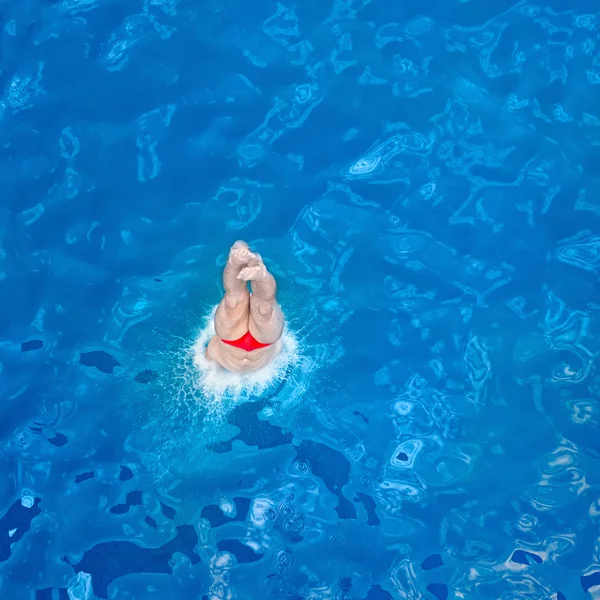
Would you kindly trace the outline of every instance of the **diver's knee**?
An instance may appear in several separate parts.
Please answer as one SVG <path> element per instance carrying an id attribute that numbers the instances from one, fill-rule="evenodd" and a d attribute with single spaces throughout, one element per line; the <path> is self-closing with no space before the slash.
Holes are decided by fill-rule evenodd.
<path id="1" fill-rule="evenodd" d="M 262 301 L 258 303 L 258 307 L 257 307 L 259 315 L 263 317 L 269 316 L 273 311 L 273 302 L 268 302 Z"/>
<path id="2" fill-rule="evenodd" d="M 241 294 L 227 293 L 224 298 L 226 307 L 231 309 L 235 308 L 244 302 L 245 298 L 245 295 Z"/>

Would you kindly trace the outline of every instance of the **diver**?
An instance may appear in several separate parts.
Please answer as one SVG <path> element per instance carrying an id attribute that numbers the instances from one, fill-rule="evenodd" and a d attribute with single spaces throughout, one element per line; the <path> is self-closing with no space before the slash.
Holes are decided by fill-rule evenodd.
<path id="1" fill-rule="evenodd" d="M 284 326 L 284 318 L 280 307 L 276 300 L 276 281 L 265 265 L 259 254 L 251 251 L 245 242 L 238 241 L 232 246 L 223 274 L 225 294 L 216 311 L 214 321 L 216 335 L 210 341 L 206 350 L 206 357 L 216 362 L 229 371 L 239 373 L 258 370 L 270 363 L 282 349 L 282 337 Z"/>

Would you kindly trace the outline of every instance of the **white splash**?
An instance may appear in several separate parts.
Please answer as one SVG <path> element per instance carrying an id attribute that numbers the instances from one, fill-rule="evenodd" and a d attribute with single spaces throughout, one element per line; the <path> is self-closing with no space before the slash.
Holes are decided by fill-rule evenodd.
<path id="1" fill-rule="evenodd" d="M 205 320 L 193 343 L 185 353 L 181 391 L 187 397 L 191 397 L 204 408 L 205 416 L 217 420 L 223 418 L 235 405 L 252 397 L 260 397 L 285 379 L 289 372 L 289 367 L 299 362 L 298 345 L 295 336 L 286 329 L 283 334 L 281 351 L 270 364 L 257 371 L 246 373 L 231 373 L 213 361 L 207 359 L 205 353 L 209 341 L 215 335 L 214 322 L 215 306 Z"/>

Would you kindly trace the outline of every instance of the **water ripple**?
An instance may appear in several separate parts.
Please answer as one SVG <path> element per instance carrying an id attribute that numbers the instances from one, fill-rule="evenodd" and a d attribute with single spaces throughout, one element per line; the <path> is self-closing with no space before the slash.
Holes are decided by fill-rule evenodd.
<path id="1" fill-rule="evenodd" d="M 394 6 L 372 0 L 277 1 L 270 4 L 144 0 L 136 6 L 87 0 L 3 3 L 2 83 L 0 87 L 0 173 L 2 180 L 0 279 L 4 318 L 0 343 L 0 443 L 3 453 L 0 562 L 11 563 L 2 580 L 2 597 L 70 598 L 286 598 L 290 600 L 392 600 L 396 598 L 572 598 L 596 593 L 600 580 L 598 542 L 599 339 L 600 207 L 597 171 L 600 148 L 598 17 L 595 6 L 558 0 L 549 4 L 456 1 Z M 228 247 L 239 236 L 253 243 L 275 274 L 287 322 L 286 351 L 267 373 L 240 379 L 211 369 L 203 355 Z"/>

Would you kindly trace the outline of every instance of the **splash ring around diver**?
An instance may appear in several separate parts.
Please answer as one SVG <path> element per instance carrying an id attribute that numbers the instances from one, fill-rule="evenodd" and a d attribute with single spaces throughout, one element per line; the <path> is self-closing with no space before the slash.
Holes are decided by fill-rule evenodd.
<path id="1" fill-rule="evenodd" d="M 282 348 L 272 362 L 257 371 L 242 373 L 232 373 L 206 357 L 206 347 L 215 334 L 214 322 L 215 306 L 205 318 L 198 332 L 184 353 L 183 359 L 178 366 L 181 384 L 178 394 L 183 399 L 192 400 L 203 408 L 204 417 L 210 420 L 221 421 L 237 405 L 243 402 L 262 400 L 270 400 L 279 395 L 289 377 L 294 366 L 299 361 L 298 346 L 295 336 L 286 327 L 281 338 Z"/>

